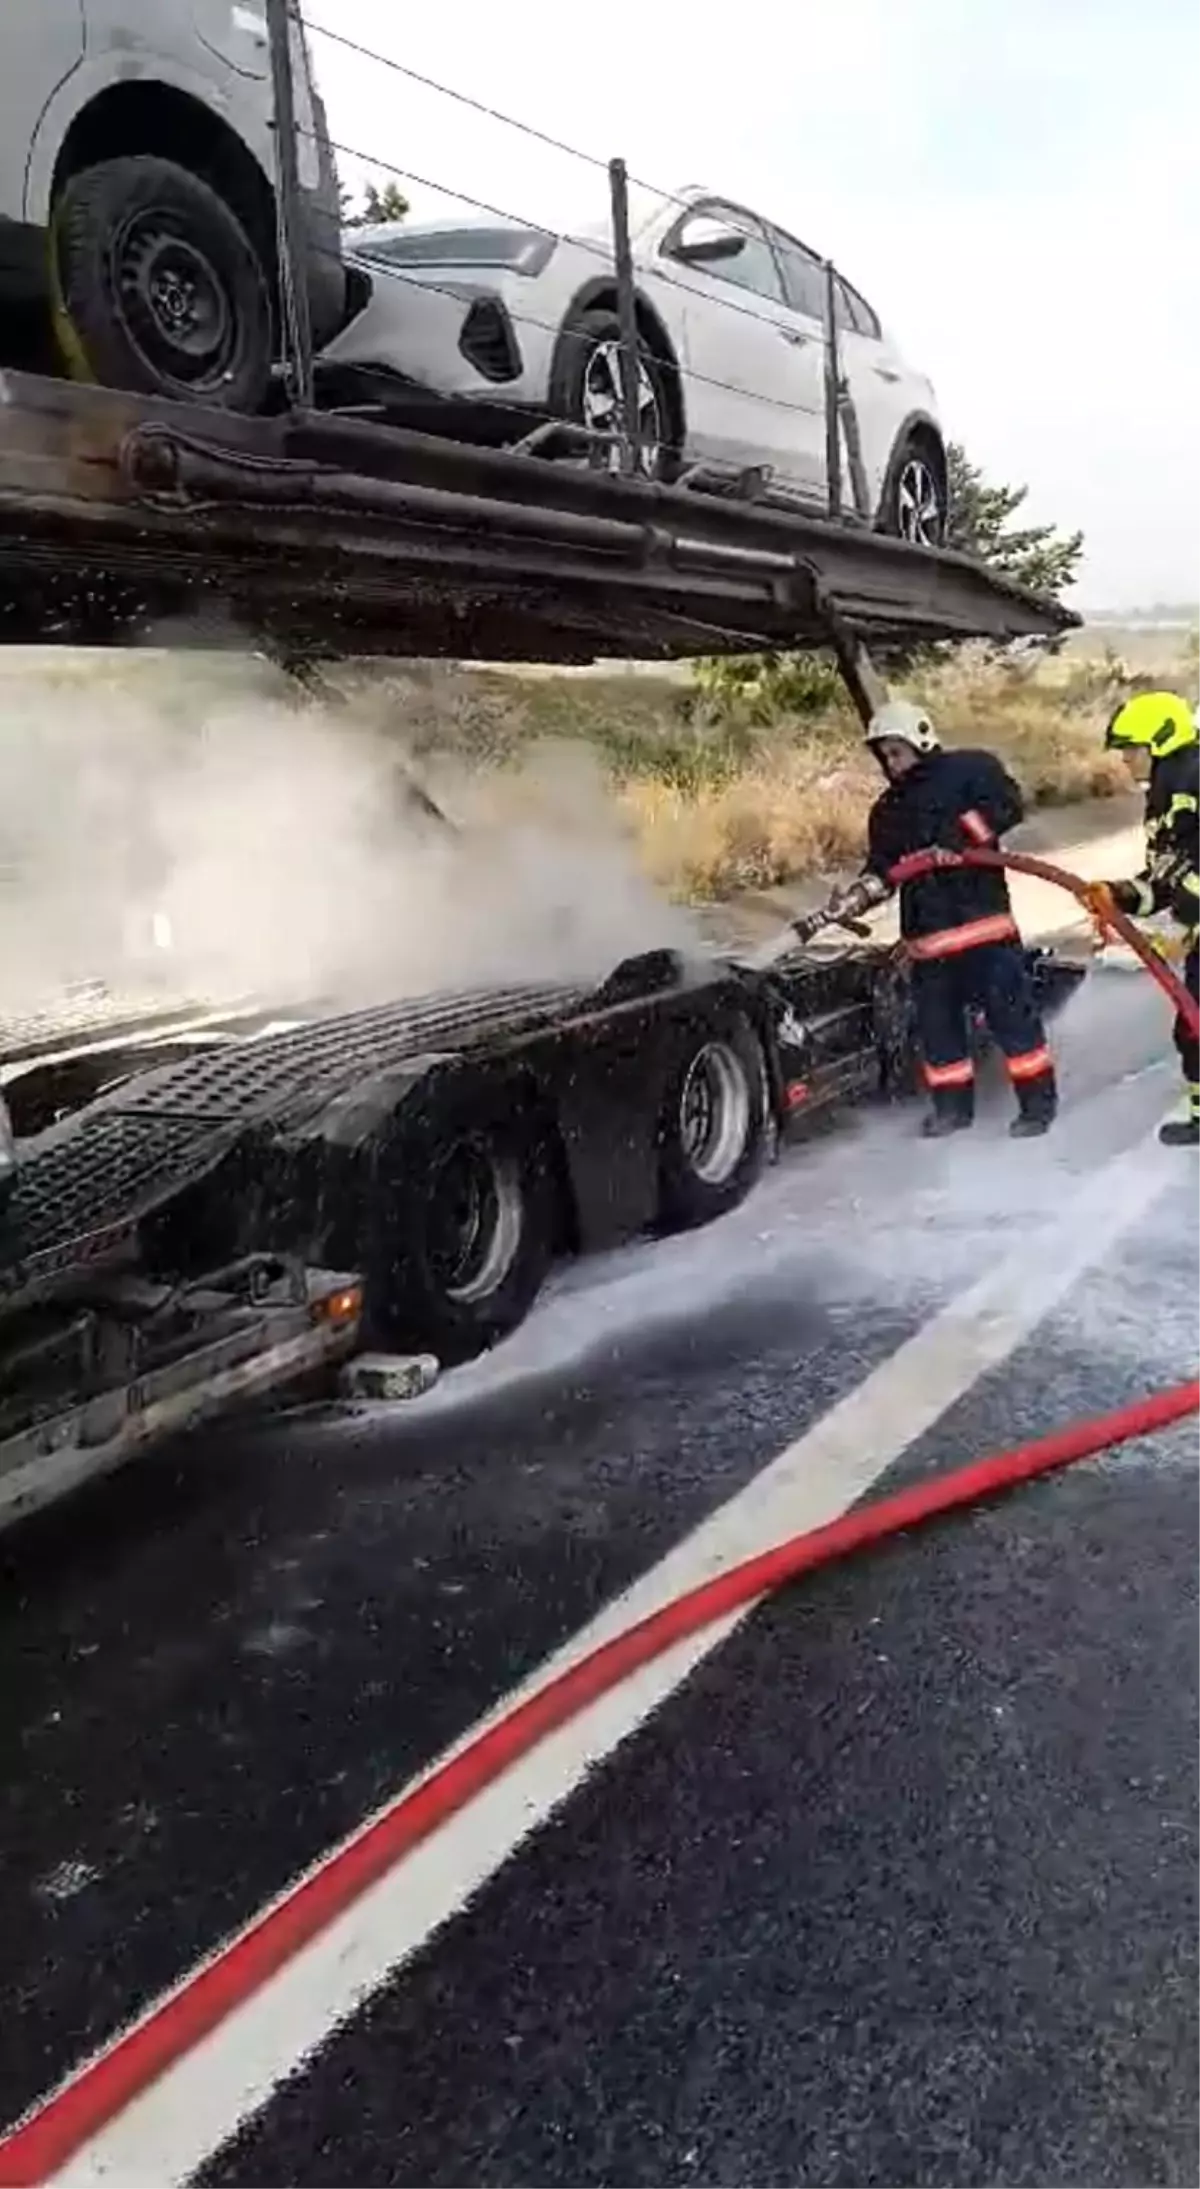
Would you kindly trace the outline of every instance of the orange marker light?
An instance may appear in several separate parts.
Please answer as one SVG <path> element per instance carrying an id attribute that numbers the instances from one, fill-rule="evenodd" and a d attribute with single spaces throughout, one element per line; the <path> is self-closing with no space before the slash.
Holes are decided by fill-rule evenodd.
<path id="1" fill-rule="evenodd" d="M 358 1286 L 347 1286 L 321 1298 L 313 1304 L 314 1319 L 327 1321 L 339 1325 L 352 1322 L 361 1315 L 363 1304 L 362 1288 Z"/>

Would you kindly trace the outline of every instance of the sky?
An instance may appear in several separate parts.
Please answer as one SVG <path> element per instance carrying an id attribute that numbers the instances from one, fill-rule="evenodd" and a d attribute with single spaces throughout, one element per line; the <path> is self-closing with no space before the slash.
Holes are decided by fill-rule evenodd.
<path id="1" fill-rule="evenodd" d="M 604 214 L 604 173 L 332 43 L 321 24 L 602 160 L 620 154 L 633 175 L 666 190 L 700 182 L 775 219 L 835 262 L 870 299 L 910 360 L 933 379 L 945 428 L 993 480 L 1028 484 L 1030 519 L 1084 531 L 1086 552 L 1076 604 L 1091 611 L 1195 600 L 1200 592 L 1200 11 L 1191 0 L 794 0 L 786 7 L 755 0 L 708 14 L 649 0 L 596 12 L 538 0 L 503 7 L 466 0 L 419 12 L 389 0 L 304 0 L 312 51 L 344 180 L 354 189 L 395 169 L 417 218 L 440 218 L 480 204 L 554 226 Z"/>

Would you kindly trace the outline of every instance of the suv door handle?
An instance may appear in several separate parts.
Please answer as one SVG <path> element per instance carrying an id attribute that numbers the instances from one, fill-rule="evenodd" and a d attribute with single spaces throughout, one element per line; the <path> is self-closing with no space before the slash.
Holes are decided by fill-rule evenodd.
<path id="1" fill-rule="evenodd" d="M 876 364 L 873 369 L 879 378 L 892 383 L 898 382 L 902 376 L 899 370 L 894 368 Z"/>
<path id="2" fill-rule="evenodd" d="M 808 343 L 811 338 L 806 332 L 796 329 L 780 326 L 777 330 L 783 340 L 794 346 L 802 346 Z"/>

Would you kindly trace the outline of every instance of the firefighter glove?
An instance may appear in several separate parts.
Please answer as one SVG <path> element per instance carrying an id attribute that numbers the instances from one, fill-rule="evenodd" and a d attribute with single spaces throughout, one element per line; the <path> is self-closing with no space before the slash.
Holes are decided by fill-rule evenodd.
<path id="1" fill-rule="evenodd" d="M 1121 901 L 1127 885 L 1102 881 L 1087 883 L 1083 893 L 1083 898 L 1099 937 L 1103 941 L 1110 926 L 1113 912 L 1118 909 L 1123 910 L 1129 909 L 1127 902 Z"/>
<path id="2" fill-rule="evenodd" d="M 867 912 L 883 902 L 891 893 L 888 883 L 872 872 L 866 872 L 847 885 L 841 886 L 833 891 L 827 903 L 826 912 L 831 923 L 860 918 Z"/>
<path id="3" fill-rule="evenodd" d="M 1118 909 L 1128 915 L 1136 915 L 1144 910 L 1143 892 L 1136 880 L 1119 880 L 1108 885 L 1113 901 Z"/>

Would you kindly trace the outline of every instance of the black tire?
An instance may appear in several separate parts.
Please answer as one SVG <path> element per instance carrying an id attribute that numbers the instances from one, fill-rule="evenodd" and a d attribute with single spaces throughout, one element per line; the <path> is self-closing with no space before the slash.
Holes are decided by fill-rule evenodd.
<path id="1" fill-rule="evenodd" d="M 577 424 L 606 429 L 619 430 L 622 424 L 619 371 L 620 324 L 615 311 L 599 306 L 576 312 L 563 323 L 552 403 L 555 414 Z M 643 402 L 642 412 L 652 453 L 643 455 L 644 472 L 652 478 L 669 480 L 678 464 L 682 439 L 677 410 L 677 377 L 642 339 L 639 344 Z M 616 444 L 595 446 L 587 460 L 592 469 L 618 470 L 619 456 Z M 603 388 L 594 384 L 599 362 L 604 361 Z M 656 422 L 650 431 L 651 408 Z"/>
<path id="2" fill-rule="evenodd" d="M 139 155 L 101 162 L 69 178 L 54 213 L 55 332 L 65 360 L 73 376 L 136 392 L 188 398 L 246 413 L 261 409 L 271 384 L 274 345 L 269 283 L 258 253 L 233 211 L 204 181 L 168 160 Z"/>
<path id="3" fill-rule="evenodd" d="M 432 1351 L 445 1367 L 470 1359 L 498 1343 L 524 1320 L 550 1270 L 555 1234 L 554 1184 L 540 1138 L 533 1124 L 519 1115 L 481 1114 L 468 1102 L 447 1102 L 436 1118 L 398 1129 L 379 1154 L 372 1239 L 366 1257 L 367 1343 L 404 1351 Z"/>
<path id="4" fill-rule="evenodd" d="M 660 1120 L 659 1230 L 667 1233 L 699 1228 L 741 1203 L 763 1168 L 767 1152 L 768 1101 L 761 1045 L 749 1025 L 738 1015 L 718 1025 L 696 1028 L 689 1036 L 671 1077 Z"/>
<path id="5" fill-rule="evenodd" d="M 906 435 L 895 451 L 889 469 L 878 520 L 878 529 L 913 544 L 936 548 L 945 544 L 949 521 L 947 469 L 944 456 L 929 438 L 919 433 Z"/>

